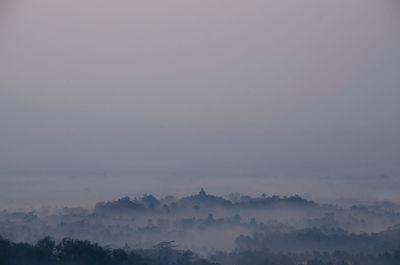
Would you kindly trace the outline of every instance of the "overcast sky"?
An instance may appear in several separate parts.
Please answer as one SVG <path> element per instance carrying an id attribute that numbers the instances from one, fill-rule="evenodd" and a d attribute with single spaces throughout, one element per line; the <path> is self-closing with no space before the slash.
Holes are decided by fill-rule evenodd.
<path id="1" fill-rule="evenodd" d="M 181 178 L 188 176 L 228 177 L 333 176 L 400 176 L 400 3 L 396 0 L 171 0 L 124 0 L 116 1 L 94 0 L 12 0 L 0 5 L 0 177 L 2 181 L 19 176 L 48 174 L 57 177 L 94 174 L 145 176 L 167 176 Z"/>

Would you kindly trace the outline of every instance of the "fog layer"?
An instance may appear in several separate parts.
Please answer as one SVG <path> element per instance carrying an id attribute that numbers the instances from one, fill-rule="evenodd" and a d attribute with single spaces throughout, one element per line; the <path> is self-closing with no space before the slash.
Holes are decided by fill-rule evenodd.
<path id="1" fill-rule="evenodd" d="M 400 26 L 399 2 L 394 0 L 282 1 L 195 0 L 147 1 L 60 0 L 1 1 L 0 53 L 0 173 L 2 202 L 15 200 L 15 185 L 27 178 L 42 189 L 63 190 L 65 186 L 51 184 L 66 182 L 75 194 L 84 187 L 96 186 L 82 177 L 77 188 L 69 176 L 110 175 L 115 183 L 161 189 L 150 177 L 162 177 L 164 182 L 176 183 L 206 176 L 214 180 L 223 177 L 270 179 L 288 177 L 287 186 L 294 177 L 375 177 L 383 175 L 398 179 L 400 171 L 400 125 L 398 121 L 400 89 Z M 39 190 L 31 189 L 32 194 L 24 193 L 27 198 L 39 198 Z M 283 184 L 277 193 L 287 193 Z M 305 194 L 310 192 L 300 187 L 299 193 Z M 130 181 L 116 176 L 132 176 Z"/>

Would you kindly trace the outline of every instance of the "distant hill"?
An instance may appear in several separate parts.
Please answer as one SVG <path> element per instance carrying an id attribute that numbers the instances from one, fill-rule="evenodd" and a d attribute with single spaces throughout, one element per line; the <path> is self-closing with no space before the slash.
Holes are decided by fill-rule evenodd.
<path id="1" fill-rule="evenodd" d="M 171 202 L 166 202 L 166 199 L 158 199 L 152 195 L 146 195 L 139 199 L 135 198 L 125 197 L 113 201 L 105 202 L 100 202 L 95 205 L 95 212 L 99 213 L 114 212 L 125 212 L 127 213 L 145 211 L 179 210 L 196 208 L 204 210 L 219 207 L 230 209 L 239 208 L 263 208 L 284 206 L 303 207 L 313 207 L 320 206 L 316 203 L 305 199 L 297 195 L 286 197 L 281 197 L 276 195 L 272 196 L 266 196 L 265 194 L 260 197 L 241 196 L 239 200 L 235 202 L 222 197 L 209 194 L 202 188 L 198 194 L 188 196 L 179 198 Z"/>

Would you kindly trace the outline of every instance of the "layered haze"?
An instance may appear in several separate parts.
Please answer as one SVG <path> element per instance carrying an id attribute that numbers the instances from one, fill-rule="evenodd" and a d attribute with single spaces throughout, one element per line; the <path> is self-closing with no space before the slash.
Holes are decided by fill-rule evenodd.
<path id="1" fill-rule="evenodd" d="M 400 201 L 398 191 L 400 179 L 400 51 L 400 4 L 395 0 L 313 0 L 301 1 L 173 0 L 169 1 L 37 0 L 0 1 L 0 208 L 52 205 L 80 205 L 125 195 L 153 192 L 164 195 L 193 192 L 204 186 L 214 193 L 225 194 L 233 190 L 248 193 L 300 194 L 310 198 L 342 198 Z"/>

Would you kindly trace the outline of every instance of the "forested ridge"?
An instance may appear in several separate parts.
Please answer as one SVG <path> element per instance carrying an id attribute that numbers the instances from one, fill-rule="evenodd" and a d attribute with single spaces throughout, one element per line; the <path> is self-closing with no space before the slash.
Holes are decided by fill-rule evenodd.
<path id="1" fill-rule="evenodd" d="M 333 204 L 318 203 L 298 196 L 282 196 L 262 194 L 258 198 L 233 192 L 226 197 L 208 194 L 202 188 L 199 193 L 179 198 L 171 196 L 159 198 L 149 193 L 137 198 L 124 197 L 110 201 L 97 203 L 93 208 L 70 208 L 66 207 L 52 211 L 0 211 L 0 265 L 199 265 L 390 265 L 400 265 L 400 205 L 388 202 L 378 202 L 374 204 L 359 204 L 346 207 Z"/>
<path id="2" fill-rule="evenodd" d="M 49 237 L 44 238 L 40 240 L 34 245 L 26 243 L 14 243 L 4 238 L 0 237 L 0 265 L 88 265 L 92 264 L 101 265 L 159 265 L 163 264 L 190 265 L 211 265 L 215 263 L 200 258 L 191 251 L 185 251 L 173 250 L 168 241 L 166 244 L 160 244 L 149 250 L 140 250 L 134 251 L 126 249 L 113 249 L 109 247 L 104 247 L 86 240 L 81 240 L 66 238 L 57 243 Z"/>
<path id="3" fill-rule="evenodd" d="M 151 249 L 140 249 L 136 250 L 124 249 L 113 249 L 109 247 L 103 247 L 89 241 L 66 238 L 57 243 L 49 237 L 44 238 L 40 240 L 34 245 L 26 243 L 14 243 L 4 238 L 0 237 L 0 265 L 88 265 L 92 264 L 101 265 L 226 265 L 230 264 L 247 265 L 297 265 L 301 264 L 312 265 L 374 265 L 378 264 L 383 265 L 396 265 L 400 264 L 400 250 L 390 251 L 374 254 L 367 254 L 362 252 L 354 253 L 349 253 L 345 251 L 323 252 L 316 251 L 312 252 L 293 253 L 283 252 L 272 252 L 268 249 L 248 250 L 237 249 L 231 252 L 216 252 L 207 259 L 202 258 L 188 250 L 175 250 L 172 242 L 163 242 L 155 246 Z"/>

